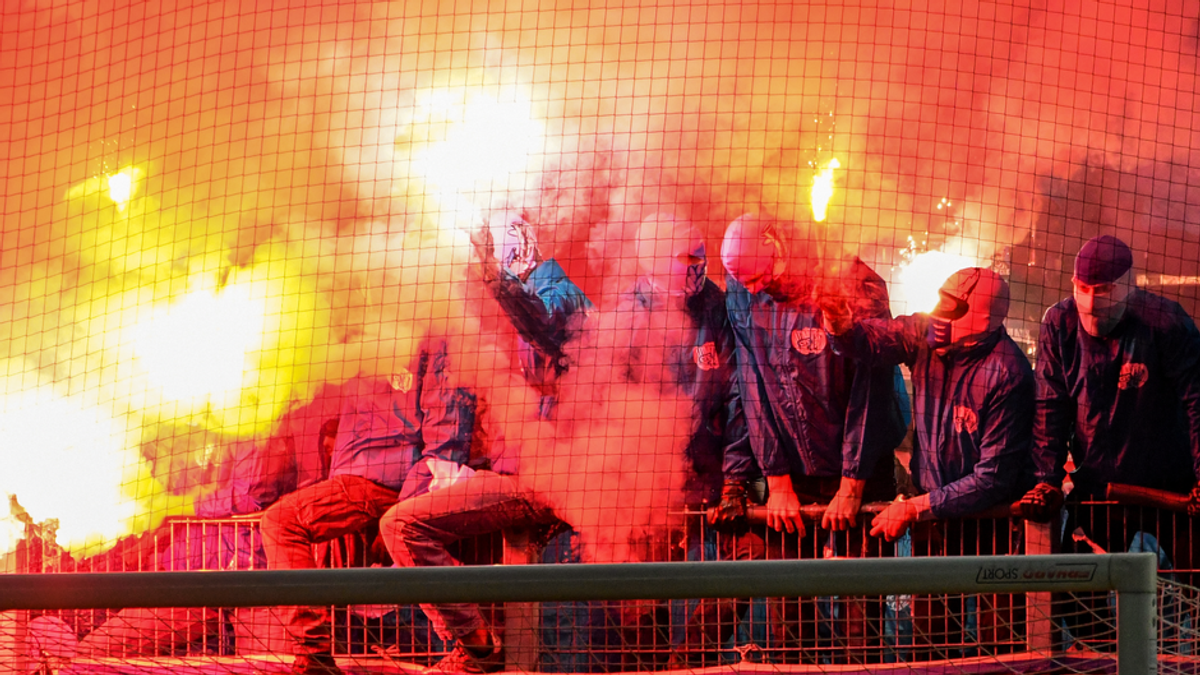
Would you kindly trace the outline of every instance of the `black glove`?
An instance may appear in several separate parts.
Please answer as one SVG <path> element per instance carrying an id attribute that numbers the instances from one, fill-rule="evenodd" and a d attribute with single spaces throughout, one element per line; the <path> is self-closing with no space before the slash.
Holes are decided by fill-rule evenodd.
<path id="1" fill-rule="evenodd" d="M 729 523 L 744 518 L 746 514 L 747 494 L 743 481 L 728 480 L 723 484 L 720 502 L 715 506 L 709 509 L 707 514 L 708 522 L 713 525 Z"/>
<path id="2" fill-rule="evenodd" d="M 1188 507 L 1188 514 L 1193 517 L 1200 516 L 1200 482 L 1199 480 L 1190 493 L 1190 501 Z"/>
<path id="3" fill-rule="evenodd" d="M 1048 522 L 1062 507 L 1064 500 L 1063 492 L 1058 488 L 1046 483 L 1038 483 L 1035 487 L 1022 497 L 1017 504 L 1020 516 L 1026 520 L 1043 523 Z"/>

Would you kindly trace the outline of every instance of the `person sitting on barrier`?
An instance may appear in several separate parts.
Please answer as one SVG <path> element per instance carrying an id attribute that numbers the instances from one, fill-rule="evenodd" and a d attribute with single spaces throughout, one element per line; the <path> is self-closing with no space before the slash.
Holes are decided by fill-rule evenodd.
<path id="1" fill-rule="evenodd" d="M 1073 295 L 1047 310 L 1040 328 L 1036 365 L 1037 395 L 1033 452 L 1036 486 L 1022 499 L 1021 508 L 1029 518 L 1047 520 L 1063 502 L 1062 488 L 1068 451 L 1074 462 L 1072 500 L 1105 500 L 1109 483 L 1121 483 L 1191 495 L 1190 510 L 1196 516 L 1200 510 L 1200 331 L 1178 303 L 1135 287 L 1132 251 L 1121 239 L 1103 234 L 1084 243 L 1074 262 Z"/>
<path id="2" fill-rule="evenodd" d="M 554 258 L 542 260 L 534 228 L 520 211 L 503 207 L 491 214 L 486 223 L 471 234 L 471 241 L 479 258 L 484 281 L 518 333 L 520 362 L 526 381 L 542 395 L 539 415 L 546 420 L 552 416 L 558 379 L 569 365 L 562 346 L 578 331 L 593 305 L 583 292 L 568 276 Z"/>
<path id="3" fill-rule="evenodd" d="M 382 514 L 399 500 L 429 491 L 436 481 L 451 482 L 468 458 L 475 416 L 475 395 L 452 384 L 447 344 L 443 339 L 424 339 L 406 367 L 396 367 L 389 377 L 358 376 L 345 383 L 337 437 L 330 462 L 329 478 L 291 493 L 264 512 L 260 526 L 269 569 L 307 569 L 316 567 L 313 546 L 375 525 Z M 335 675 L 341 672 L 331 656 L 331 631 L 326 607 L 290 607 L 284 616 L 295 657 L 292 672 L 296 675 Z"/>
<path id="4" fill-rule="evenodd" d="M 1018 345 L 1008 335 L 1003 325 L 1008 313 L 1010 294 L 1006 280 L 990 270 L 973 266 L 955 273 L 941 286 L 939 305 L 929 314 L 914 314 L 890 320 L 854 320 L 848 301 L 836 287 L 822 288 L 819 303 L 835 351 L 871 365 L 906 364 L 911 370 L 914 393 L 915 441 L 910 467 L 919 495 L 909 500 L 898 499 L 873 519 L 871 534 L 895 541 L 917 520 L 960 518 L 1012 500 L 1031 449 L 1035 385 L 1032 369 Z"/>
<path id="5" fill-rule="evenodd" d="M 736 340 L 737 385 L 744 408 L 752 455 L 726 454 L 726 480 L 734 484 L 759 472 L 767 479 L 767 523 L 777 531 L 805 533 L 800 500 L 828 503 L 821 522 L 823 529 L 844 530 L 854 525 L 862 500 L 890 500 L 895 496 L 892 452 L 906 434 L 895 388 L 893 367 L 866 367 L 834 352 L 827 343 L 820 310 L 811 295 L 818 277 L 820 264 L 812 243 L 801 240 L 793 226 L 749 213 L 733 221 L 725 232 L 721 255 L 727 274 L 727 309 Z M 851 290 L 855 319 L 890 318 L 885 281 L 856 257 L 846 271 L 846 284 Z M 740 498 L 734 489 L 731 500 Z"/>
<path id="6" fill-rule="evenodd" d="M 686 451 L 691 467 L 687 489 L 696 502 L 716 498 L 721 480 L 720 459 L 727 428 L 725 420 L 732 372 L 732 345 L 720 289 L 705 277 L 704 243 L 691 223 L 667 214 L 654 214 L 641 225 L 637 249 L 643 275 L 623 300 L 618 315 L 634 326 L 650 324 L 642 320 L 652 312 L 675 311 L 685 325 L 676 326 L 688 340 L 677 346 L 667 345 L 666 352 L 677 357 L 666 365 L 674 379 L 662 385 L 678 388 L 693 396 L 697 428 Z M 518 476 L 491 471 L 478 471 L 469 479 L 448 488 L 400 502 L 381 518 L 381 535 L 398 566 L 444 566 L 461 564 L 448 550 L 455 541 L 505 529 L 552 524 L 558 520 L 546 498 L 522 483 Z M 503 668 L 505 660 L 499 637 L 487 624 L 477 604 L 449 603 L 422 606 L 441 637 L 456 642 L 455 650 L 430 669 L 437 672 L 489 672 Z M 636 381 L 639 368 L 657 365 L 633 362 L 617 374 Z"/>

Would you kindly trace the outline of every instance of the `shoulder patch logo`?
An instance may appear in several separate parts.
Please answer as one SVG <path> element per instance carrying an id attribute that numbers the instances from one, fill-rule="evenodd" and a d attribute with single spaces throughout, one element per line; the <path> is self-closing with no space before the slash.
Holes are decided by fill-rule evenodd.
<path id="1" fill-rule="evenodd" d="M 1148 369 L 1145 364 L 1139 363 L 1125 363 L 1122 367 L 1119 375 L 1118 386 L 1120 390 L 1142 387 L 1148 381 Z"/>
<path id="2" fill-rule="evenodd" d="M 720 367 L 719 356 L 716 349 L 715 343 L 710 341 L 698 346 L 693 347 L 693 354 L 696 365 L 702 370 L 714 370 Z"/>
<path id="3" fill-rule="evenodd" d="M 825 350 L 827 343 L 825 331 L 819 327 L 808 327 L 794 329 L 791 334 L 791 339 L 793 347 L 800 353 L 806 355 L 811 355 L 820 353 Z"/>
<path id="4" fill-rule="evenodd" d="M 401 368 L 399 372 L 389 375 L 389 384 L 394 391 L 399 391 L 403 393 L 407 393 L 413 388 L 414 382 L 414 375 L 406 369 Z"/>
<path id="5" fill-rule="evenodd" d="M 953 421 L 955 431 L 959 433 L 965 432 L 970 433 L 975 433 L 978 429 L 978 417 L 976 412 L 965 406 L 959 405 L 955 405 L 953 409 L 954 416 Z"/>

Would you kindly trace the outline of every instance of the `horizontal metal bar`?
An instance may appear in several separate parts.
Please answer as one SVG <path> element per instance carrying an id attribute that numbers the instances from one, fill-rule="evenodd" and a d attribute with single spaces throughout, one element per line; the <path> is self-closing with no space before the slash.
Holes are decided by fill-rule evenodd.
<path id="1" fill-rule="evenodd" d="M 1102 555 L 1007 556 L 613 564 L 582 564 L 350 569 L 0 575 L 0 610 L 146 607 L 320 605 L 444 602 L 497 602 L 658 599 L 717 597 L 809 597 L 813 596 L 951 593 L 1004 593 L 1030 591 L 1145 590 L 1146 580 L 1122 580 L 1112 573 L 1115 568 L 1126 577 L 1149 570 L 1153 587 L 1154 554 L 1124 554 Z"/>

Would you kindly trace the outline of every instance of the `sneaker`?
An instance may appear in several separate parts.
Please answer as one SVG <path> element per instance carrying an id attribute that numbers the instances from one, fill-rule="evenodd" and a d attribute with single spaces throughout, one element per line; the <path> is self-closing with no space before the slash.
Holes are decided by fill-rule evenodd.
<path id="1" fill-rule="evenodd" d="M 460 644 L 445 657 L 427 669 L 428 673 L 464 673 L 472 675 L 480 675 L 486 673 L 492 673 L 503 670 L 505 666 L 505 657 L 501 644 L 493 637 L 493 643 L 490 648 L 490 652 L 484 655 L 480 655 L 474 650 Z"/>
<path id="2" fill-rule="evenodd" d="M 298 655 L 292 665 L 291 675 L 343 675 L 332 655 L 316 654 L 314 655 Z"/>

